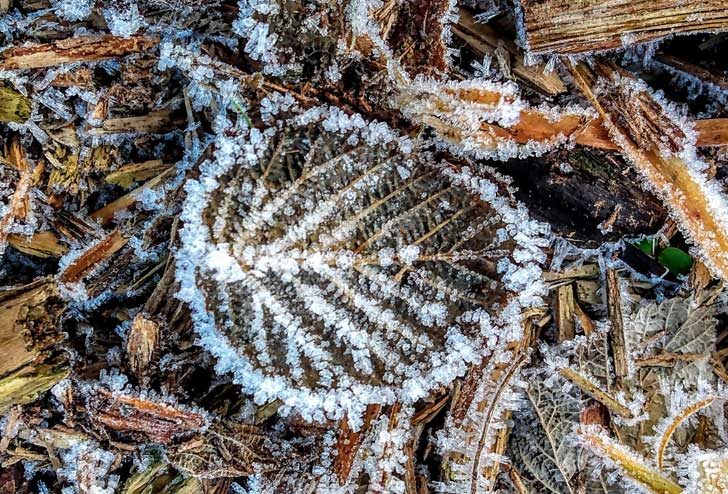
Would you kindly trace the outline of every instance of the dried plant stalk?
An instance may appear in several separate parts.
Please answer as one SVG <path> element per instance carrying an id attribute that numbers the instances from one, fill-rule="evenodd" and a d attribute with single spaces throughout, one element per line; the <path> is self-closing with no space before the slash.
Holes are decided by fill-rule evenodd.
<path id="1" fill-rule="evenodd" d="M 572 54 L 615 49 L 638 43 L 643 43 L 679 33 L 715 32 L 728 30 L 728 6 L 724 0 L 696 0 L 688 2 L 679 0 L 519 0 L 523 10 L 523 20 L 529 49 L 536 53 Z"/>
<path id="2" fill-rule="evenodd" d="M 706 407 L 711 405 L 715 401 L 715 397 L 711 396 L 691 404 L 683 409 L 675 416 L 664 430 L 660 436 L 657 448 L 656 457 L 658 467 L 662 469 L 664 461 L 664 454 L 668 444 L 672 436 L 679 426 L 694 414 Z"/>
<path id="3" fill-rule="evenodd" d="M 586 444 L 598 454 L 614 462 L 631 478 L 647 487 L 656 494 L 680 494 L 684 490 L 680 486 L 665 476 L 660 472 L 652 468 L 640 457 L 623 446 L 613 442 L 603 435 L 595 433 L 584 433 L 579 436 Z"/>
<path id="4" fill-rule="evenodd" d="M 610 63 L 596 61 L 591 68 L 583 63 L 573 66 L 572 70 L 576 83 L 602 116 L 613 138 L 636 168 L 645 178 L 649 187 L 655 190 L 671 211 L 686 235 L 696 246 L 700 255 L 715 275 L 728 279 L 728 228 L 726 224 L 724 198 L 718 186 L 709 180 L 700 168 L 705 166 L 694 157 L 690 157 L 691 147 L 690 138 L 682 128 L 690 124 L 677 121 L 675 116 L 653 97 L 652 93 L 632 75 Z"/>
<path id="5" fill-rule="evenodd" d="M 109 35 L 86 35 L 58 41 L 54 43 L 42 44 L 11 48 L 0 52 L 0 68 L 5 70 L 42 68 L 56 66 L 67 63 L 90 61 L 99 61 L 135 53 L 144 52 L 155 46 L 159 40 L 141 35 L 125 38 Z"/>

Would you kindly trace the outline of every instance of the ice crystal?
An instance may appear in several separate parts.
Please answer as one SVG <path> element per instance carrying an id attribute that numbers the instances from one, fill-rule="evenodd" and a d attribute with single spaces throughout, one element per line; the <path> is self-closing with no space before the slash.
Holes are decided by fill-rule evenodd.
<path id="1" fill-rule="evenodd" d="M 366 404 L 416 401 L 436 386 L 447 384 L 499 345 L 520 337 L 519 313 L 523 306 L 538 301 L 543 226 L 529 219 L 527 213 L 510 198 L 508 188 L 496 174 L 478 173 L 433 160 L 424 152 L 410 151 L 412 144 L 382 124 L 347 116 L 334 107 L 317 107 L 298 116 L 285 127 L 264 136 L 252 129 L 246 136 L 218 141 L 215 159 L 203 165 L 200 179 L 188 183 L 178 270 L 182 297 L 192 305 L 201 342 L 219 358 L 219 370 L 231 372 L 260 403 L 276 398 L 313 420 L 348 415 L 354 425 Z"/>

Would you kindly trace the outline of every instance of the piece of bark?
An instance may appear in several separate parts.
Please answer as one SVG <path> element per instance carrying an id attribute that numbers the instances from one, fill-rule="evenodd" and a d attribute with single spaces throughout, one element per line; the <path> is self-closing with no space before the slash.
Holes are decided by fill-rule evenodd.
<path id="1" fill-rule="evenodd" d="M 5 70 L 42 68 L 57 66 L 65 63 L 99 61 L 146 51 L 157 45 L 158 39 L 141 35 L 125 38 L 109 35 L 84 35 L 51 43 L 9 48 L 0 52 L 0 68 Z"/>
<path id="2" fill-rule="evenodd" d="M 160 337 L 160 327 L 158 323 L 145 317 L 140 313 L 135 316 L 131 326 L 130 331 L 128 336 L 126 350 L 130 366 L 134 374 L 139 378 L 146 374 L 153 357 L 158 350 Z"/>
<path id="3" fill-rule="evenodd" d="M 556 290 L 555 299 L 555 319 L 557 331 L 557 341 L 560 343 L 573 339 L 575 336 L 575 305 L 573 288 L 571 284 L 560 285 Z"/>
<path id="4" fill-rule="evenodd" d="M 608 311 L 608 317 L 611 324 L 610 341 L 614 363 L 614 368 L 617 379 L 622 379 L 628 375 L 628 365 L 625 342 L 621 295 L 619 279 L 616 269 L 608 268 L 606 272 L 607 307 Z"/>
<path id="5" fill-rule="evenodd" d="M 165 133 L 177 129 L 184 128 L 186 122 L 183 118 L 179 118 L 176 113 L 170 110 L 158 110 L 142 116 L 125 117 L 111 118 L 104 120 L 101 127 L 89 129 L 89 134 L 94 135 L 100 135 L 120 133 Z"/>
<path id="6" fill-rule="evenodd" d="M 530 211 L 536 218 L 550 223 L 554 231 L 574 239 L 590 241 L 592 245 L 608 240 L 617 240 L 625 236 L 633 236 L 656 231 L 665 220 L 667 213 L 661 202 L 651 193 L 640 186 L 640 176 L 620 156 L 591 149 L 584 148 L 560 152 L 552 156 L 522 160 L 511 160 L 498 166 L 513 179 L 517 198 L 528 206 Z M 622 210 L 609 232 L 598 229 L 598 225 L 608 220 L 615 208 L 622 205 Z M 548 272 L 547 276 L 560 276 Z"/>
<path id="7" fill-rule="evenodd" d="M 602 116 L 614 139 L 618 142 L 623 153 L 672 212 L 683 232 L 714 275 L 728 279 L 728 229 L 725 218 L 721 213 L 725 199 L 719 188 L 704 172 L 696 170 L 697 166 L 681 155 L 690 144 L 681 123 L 655 100 L 651 92 L 639 84 L 633 75 L 610 62 L 594 60 L 591 67 L 583 63 L 573 64 L 571 69 L 576 83 Z"/>
<path id="8" fill-rule="evenodd" d="M 84 407 L 90 419 L 94 422 L 101 424 L 109 430 L 128 434 L 138 439 L 142 438 L 165 444 L 182 435 L 200 431 L 207 423 L 205 417 L 200 413 L 184 410 L 168 404 L 112 392 L 104 388 L 96 387 Z"/>
<path id="9" fill-rule="evenodd" d="M 676 34 L 687 34 L 701 32 L 719 32 L 728 30 L 728 4 L 723 0 L 694 0 L 689 2 L 678 0 L 520 0 L 523 13 L 523 24 L 529 49 L 535 53 L 572 54 L 615 49 L 659 39 Z"/>
<path id="10" fill-rule="evenodd" d="M 9 234 L 7 238 L 8 244 L 17 250 L 31 256 L 43 258 L 55 258 L 60 257 L 68 252 L 68 247 L 60 243 L 56 234 L 50 231 L 46 231 L 36 233 L 30 236 L 15 234 Z"/>
<path id="11" fill-rule="evenodd" d="M 518 48 L 512 40 L 506 40 L 493 28 L 485 24 L 476 22 L 471 11 L 461 7 L 458 22 L 451 27 L 453 34 L 462 40 L 481 58 L 486 55 L 494 55 L 500 46 L 510 55 L 512 73 L 520 81 L 540 92 L 547 95 L 555 95 L 566 91 L 566 87 L 555 71 L 547 72 L 545 64 L 525 65 L 522 51 Z"/>
<path id="12" fill-rule="evenodd" d="M 586 336 L 590 336 L 592 334 L 596 331 L 596 325 L 594 322 L 584 310 L 579 303 L 575 303 L 574 306 L 575 310 L 575 314 Z"/>
<path id="13" fill-rule="evenodd" d="M 129 239 L 123 235 L 120 231 L 116 230 L 85 252 L 66 268 L 64 272 L 60 274 L 60 280 L 65 283 L 72 283 L 80 281 L 85 276 L 93 270 L 98 264 L 111 256 L 125 246 Z"/>
<path id="14" fill-rule="evenodd" d="M 40 280 L 25 286 L 0 290 L 0 346 L 3 350 L 3 358 L 0 364 L 0 413 L 4 413 L 12 406 L 33 401 L 55 384 L 68 375 L 68 369 L 59 363 L 54 348 L 63 339 L 57 329 L 58 320 L 65 304 L 60 301 L 56 285 L 46 280 Z"/>

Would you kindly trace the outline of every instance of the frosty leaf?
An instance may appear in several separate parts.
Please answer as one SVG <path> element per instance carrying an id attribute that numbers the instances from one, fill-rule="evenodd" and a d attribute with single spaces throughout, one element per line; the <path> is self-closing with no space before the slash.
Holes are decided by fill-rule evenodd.
<path id="1" fill-rule="evenodd" d="M 675 297 L 661 302 L 651 302 L 641 306 L 634 312 L 630 314 L 625 314 L 624 321 L 625 331 L 628 347 L 632 349 L 633 355 L 649 354 L 656 351 L 707 355 L 714 349 L 716 334 L 715 308 L 711 305 L 701 305 L 697 306 L 692 298 L 685 298 Z"/>
<path id="2" fill-rule="evenodd" d="M 557 387 L 549 388 L 540 377 L 529 379 L 530 385 L 526 392 L 527 404 L 514 416 L 515 422 L 509 447 L 510 454 L 515 466 L 521 474 L 525 483 L 535 492 L 574 493 L 572 478 L 577 471 L 578 452 L 568 440 L 574 426 L 579 423 L 579 417 L 581 406 L 580 400 L 571 392 L 565 392 Z"/>
<path id="3" fill-rule="evenodd" d="M 234 147 L 246 145 L 244 138 L 220 142 L 216 162 L 204 164 L 202 177 L 188 186 L 178 270 L 184 297 L 192 305 L 202 343 L 220 358 L 219 369 L 228 370 L 261 402 L 277 398 L 310 418 L 323 419 L 324 414 L 340 417 L 348 409 L 350 420 L 357 420 L 367 404 L 416 401 L 435 387 L 447 384 L 495 347 L 521 337 L 518 315 L 522 306 L 536 300 L 542 227 L 508 197 L 509 191 L 497 176 L 474 175 L 469 169 L 434 160 L 425 153 L 408 151 L 409 141 L 403 141 L 382 124 L 366 123 L 359 117 L 347 117 L 330 108 L 320 108 L 303 115 L 314 124 L 290 122 L 287 128 L 276 132 L 259 153 L 235 165 Z"/>

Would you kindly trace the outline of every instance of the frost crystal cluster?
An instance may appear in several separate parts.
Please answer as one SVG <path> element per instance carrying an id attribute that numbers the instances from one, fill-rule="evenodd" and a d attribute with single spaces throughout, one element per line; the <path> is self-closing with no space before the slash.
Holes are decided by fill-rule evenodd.
<path id="1" fill-rule="evenodd" d="M 219 369 L 230 372 L 262 403 L 276 398 L 310 418 L 339 417 L 345 412 L 355 424 L 367 403 L 415 402 L 433 389 L 447 384 L 488 353 L 521 336 L 520 314 L 523 307 L 538 301 L 543 225 L 530 220 L 524 208 L 514 202 L 502 177 L 490 172 L 477 173 L 411 148 L 413 144 L 382 124 L 344 115 L 334 107 L 320 107 L 305 112 L 265 135 L 255 132 L 219 140 L 214 157 L 202 166 L 202 176 L 188 184 L 178 268 L 184 298 L 195 308 L 195 322 L 203 345 L 220 358 Z"/>

